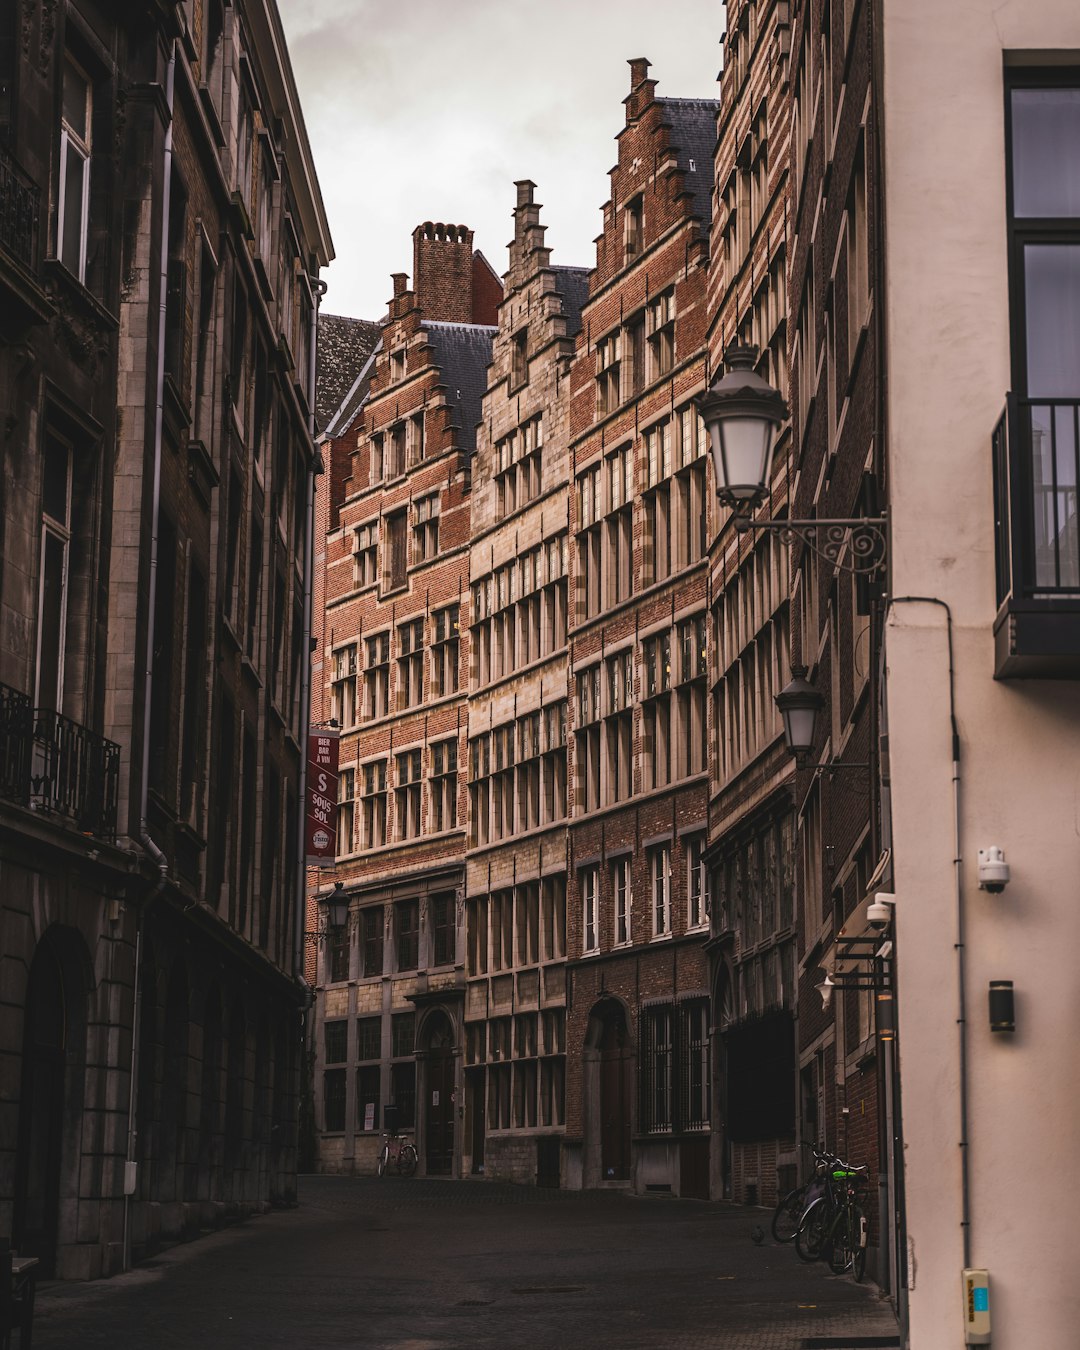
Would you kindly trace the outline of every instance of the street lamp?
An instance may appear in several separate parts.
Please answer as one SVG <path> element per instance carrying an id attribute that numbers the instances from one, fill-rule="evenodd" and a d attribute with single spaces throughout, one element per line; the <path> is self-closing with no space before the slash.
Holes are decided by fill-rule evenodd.
<path id="1" fill-rule="evenodd" d="M 815 741 L 817 717 L 824 706 L 824 696 L 805 677 L 807 672 L 804 666 L 793 667 L 793 678 L 774 700 L 782 716 L 785 741 L 788 751 L 798 758 L 812 751 Z"/>
<path id="2" fill-rule="evenodd" d="M 344 928 L 348 921 L 349 907 L 349 899 L 342 882 L 337 881 L 330 893 L 318 897 L 318 905 L 325 917 L 325 921 L 321 929 L 313 932 L 305 931 L 303 935 L 306 940 L 314 944 L 320 944 L 327 940 L 332 930 Z"/>
<path id="3" fill-rule="evenodd" d="M 768 494 L 777 435 L 789 412 L 783 396 L 753 370 L 758 354 L 758 347 L 736 343 L 726 353 L 727 372 L 694 401 L 710 438 L 717 494 L 722 502 L 734 511 L 737 530 L 767 530 L 776 532 L 789 541 L 796 539 L 837 567 L 850 572 L 872 575 L 884 567 L 886 542 L 884 517 L 757 520 L 751 514 Z"/>

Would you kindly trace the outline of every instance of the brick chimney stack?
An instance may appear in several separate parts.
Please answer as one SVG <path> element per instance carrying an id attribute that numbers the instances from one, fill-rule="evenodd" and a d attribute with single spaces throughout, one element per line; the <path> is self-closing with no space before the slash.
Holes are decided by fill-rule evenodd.
<path id="1" fill-rule="evenodd" d="M 647 58 L 634 58 L 628 61 L 631 71 L 630 94 L 625 100 L 627 124 L 637 119 L 648 105 L 654 101 L 654 93 L 657 81 L 648 78 L 650 63 Z"/>
<path id="2" fill-rule="evenodd" d="M 473 323 L 472 289 L 473 285 L 473 231 L 462 225 L 435 223 L 427 221 L 413 231 L 414 252 L 413 289 L 416 304 L 425 319 L 438 322 Z"/>

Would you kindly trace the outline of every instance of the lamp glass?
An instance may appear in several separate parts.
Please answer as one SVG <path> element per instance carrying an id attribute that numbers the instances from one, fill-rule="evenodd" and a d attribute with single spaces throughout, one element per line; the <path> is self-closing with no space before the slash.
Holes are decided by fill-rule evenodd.
<path id="1" fill-rule="evenodd" d="M 776 426 L 769 416 L 720 416 L 711 423 L 710 436 L 716 473 L 717 493 L 734 502 L 751 502 L 759 500 L 765 493 Z"/>
<path id="2" fill-rule="evenodd" d="M 349 905 L 348 897 L 342 892 L 336 890 L 325 900 L 328 927 L 335 928 L 345 927 L 348 919 Z"/>
<path id="3" fill-rule="evenodd" d="M 815 728 L 818 709 L 815 705 L 802 707 L 787 707 L 782 712 L 785 740 L 789 751 L 794 754 L 806 753 L 813 749 L 815 741 Z"/>

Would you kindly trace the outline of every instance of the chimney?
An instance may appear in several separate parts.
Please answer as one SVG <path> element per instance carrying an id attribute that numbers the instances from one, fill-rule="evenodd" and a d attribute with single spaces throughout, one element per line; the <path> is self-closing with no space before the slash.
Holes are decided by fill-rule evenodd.
<path id="1" fill-rule="evenodd" d="M 464 226 L 427 221 L 413 231 L 414 252 L 413 289 L 417 306 L 425 319 L 439 322 L 472 323 L 473 247 L 473 232 Z"/>
<path id="2" fill-rule="evenodd" d="M 628 63 L 631 69 L 631 78 L 630 93 L 624 101 L 626 108 L 626 120 L 628 124 L 640 117 L 645 108 L 653 101 L 656 81 L 648 78 L 650 63 L 647 58 L 633 58 Z"/>
<path id="3" fill-rule="evenodd" d="M 650 63 L 647 58 L 633 58 L 628 63 L 631 68 L 631 77 L 630 92 L 633 93 L 648 77 Z"/>

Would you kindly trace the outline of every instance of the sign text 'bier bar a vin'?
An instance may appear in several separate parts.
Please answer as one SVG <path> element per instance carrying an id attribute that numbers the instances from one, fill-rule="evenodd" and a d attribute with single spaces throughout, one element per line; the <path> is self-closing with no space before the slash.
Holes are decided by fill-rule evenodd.
<path id="1" fill-rule="evenodd" d="M 308 738 L 307 797 L 306 806 L 306 861 L 308 866 L 331 866 L 335 863 L 336 845 L 336 816 L 338 789 L 339 735 L 336 729 L 310 728 Z"/>

